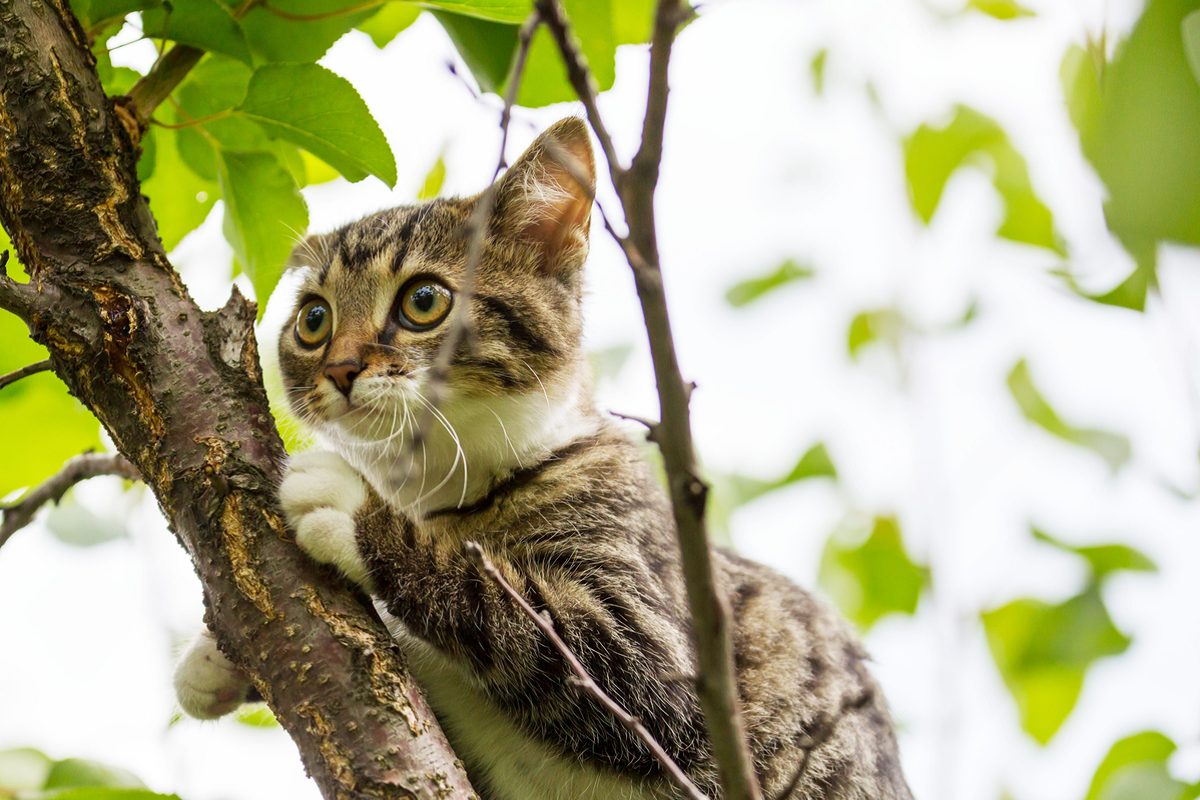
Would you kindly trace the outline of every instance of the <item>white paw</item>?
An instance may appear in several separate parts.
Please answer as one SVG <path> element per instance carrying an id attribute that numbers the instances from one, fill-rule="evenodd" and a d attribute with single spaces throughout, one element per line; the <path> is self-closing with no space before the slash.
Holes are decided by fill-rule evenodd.
<path id="1" fill-rule="evenodd" d="M 280 501 L 289 522 L 296 534 L 297 543 L 313 560 L 336 566 L 350 579 L 369 589 L 370 584 L 368 572 L 359 552 L 355 536 L 354 514 L 368 500 L 367 488 L 361 476 L 337 454 L 323 451 L 311 451 L 297 455 L 291 460 L 288 473 L 280 486 Z"/>
<path id="2" fill-rule="evenodd" d="M 198 719 L 209 720 L 216 719 L 237 709 L 245 700 L 251 686 L 250 679 L 221 653 L 212 635 L 206 628 L 195 636 L 177 663 L 174 678 L 174 686 L 179 704 L 188 715 Z"/>

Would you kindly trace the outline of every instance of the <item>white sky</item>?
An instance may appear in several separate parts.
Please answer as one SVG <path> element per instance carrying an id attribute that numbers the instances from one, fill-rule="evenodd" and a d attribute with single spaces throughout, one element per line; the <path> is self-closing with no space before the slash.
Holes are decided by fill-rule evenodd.
<path id="1" fill-rule="evenodd" d="M 821 481 L 783 491 L 742 509 L 732 522 L 738 548 L 812 587 L 824 538 L 848 510 L 899 514 L 912 552 L 936 569 L 937 596 L 925 596 L 915 618 L 886 618 L 866 639 L 900 725 L 905 772 L 920 800 L 997 799 L 1005 788 L 1018 800 L 1082 799 L 1094 768 L 1113 740 L 1156 727 L 1183 746 L 1172 766 L 1187 780 L 1200 778 L 1199 612 L 1192 589 L 1200 562 L 1199 511 L 1164 487 L 1198 488 L 1200 277 L 1191 251 L 1165 252 L 1161 273 L 1168 307 L 1154 299 L 1145 315 L 1082 302 L 1046 273 L 1057 264 L 1051 254 L 994 239 L 1001 207 L 985 175 L 964 171 L 951 180 L 931 229 L 918 225 L 907 202 L 899 138 L 962 101 L 999 120 L 1028 161 L 1034 184 L 1070 245 L 1071 267 L 1093 289 L 1112 287 L 1133 266 L 1103 227 L 1101 186 L 1080 155 L 1062 103 L 1057 66 L 1067 46 L 1101 30 L 1126 32 L 1141 8 L 1135 0 L 1029 0 L 1039 17 L 1006 24 L 978 15 L 944 20 L 916 0 L 717 2 L 681 35 L 673 60 L 671 105 L 658 205 L 664 269 L 683 370 L 699 384 L 692 420 L 700 453 L 713 468 L 772 478 L 820 438 L 844 477 L 838 490 Z M 55 757 L 86 756 L 131 769 L 155 788 L 190 800 L 316 798 L 286 734 L 223 723 L 166 725 L 172 713 L 171 646 L 200 623 L 200 587 L 156 511 L 143 502 L 129 539 L 82 551 L 61 544 L 37 525 L 14 537 L 0 556 L 0 747 L 36 745 Z M 341 40 L 321 63 L 356 83 L 397 152 L 400 175 L 395 193 L 373 179 L 351 187 L 343 181 L 306 190 L 314 231 L 326 230 L 368 212 L 411 200 L 438 153 L 447 145 L 448 193 L 480 190 L 496 161 L 498 98 L 478 102 L 444 66 L 453 49 L 435 21 L 425 16 L 383 53 L 357 32 Z M 1076 710 L 1047 749 L 1020 732 L 1015 708 L 988 654 L 977 614 L 1019 596 L 1062 600 L 1082 587 L 1081 565 L 1029 539 L 1030 521 L 1071 542 L 1132 542 L 1159 562 L 1161 575 L 1117 577 L 1104 593 L 1118 627 L 1135 638 L 1128 654 L 1093 667 Z M 619 380 L 602 386 L 601 407 L 653 417 L 657 401 L 628 266 L 598 226 L 589 269 L 588 336 L 592 349 L 629 343 L 636 349 Z M 1056 440 L 1023 420 L 1003 382 L 1019 357 L 1066 420 L 1131 436 L 1134 460 L 1115 478 L 1096 455 Z M 932 328 L 959 317 L 974 297 L 981 314 L 965 331 L 911 339 L 900 365 L 881 349 L 852 365 L 844 354 L 847 325 L 857 311 L 896 303 L 921 326 Z M 172 255 L 203 307 L 222 305 L 231 253 L 220 235 L 219 212 Z M 646 51 L 622 48 L 616 88 L 602 98 L 602 109 L 623 155 L 636 148 L 645 93 Z M 815 265 L 819 274 L 742 311 L 722 301 L 729 284 L 772 268 L 786 256 Z M 578 107 L 517 112 L 510 157 L 548 124 Z M 824 97 L 813 95 L 807 63 L 822 46 L 830 49 Z M 111 486 L 96 481 L 78 493 L 97 509 L 111 506 Z M 117 53 L 142 66 L 148 54 L 135 45 Z"/>

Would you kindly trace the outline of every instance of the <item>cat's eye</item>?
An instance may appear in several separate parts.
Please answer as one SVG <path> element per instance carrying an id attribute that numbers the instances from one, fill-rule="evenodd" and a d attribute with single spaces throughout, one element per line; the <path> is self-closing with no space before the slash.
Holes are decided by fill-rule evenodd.
<path id="1" fill-rule="evenodd" d="M 297 342 L 302 346 L 308 349 L 313 349 L 323 344 L 329 337 L 332 327 L 332 313 L 326 301 L 319 298 L 314 298 L 305 303 L 300 309 L 297 319 L 295 331 Z"/>
<path id="2" fill-rule="evenodd" d="M 452 292 L 443 284 L 431 278 L 419 278 L 412 281 L 402 289 L 399 306 L 399 322 L 410 330 L 419 331 L 431 329 L 445 319 L 451 309 L 453 301 Z"/>

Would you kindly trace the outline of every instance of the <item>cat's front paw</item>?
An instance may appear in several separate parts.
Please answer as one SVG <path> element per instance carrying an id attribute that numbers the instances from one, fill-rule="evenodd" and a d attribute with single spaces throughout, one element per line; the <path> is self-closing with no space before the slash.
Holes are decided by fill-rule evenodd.
<path id="1" fill-rule="evenodd" d="M 174 678 L 174 686 L 179 704 L 188 715 L 201 720 L 213 720 L 232 712 L 245 702 L 252 685 L 251 680 L 220 651 L 213 636 L 207 629 L 203 629 L 191 642 L 177 663 Z"/>
<path id="2" fill-rule="evenodd" d="M 369 589 L 370 585 L 369 574 L 358 549 L 355 534 L 354 514 L 368 501 L 368 489 L 361 475 L 335 453 L 323 451 L 311 451 L 297 455 L 291 460 L 288 473 L 280 486 L 280 501 L 300 548 L 316 561 L 336 566 L 350 579 Z"/>

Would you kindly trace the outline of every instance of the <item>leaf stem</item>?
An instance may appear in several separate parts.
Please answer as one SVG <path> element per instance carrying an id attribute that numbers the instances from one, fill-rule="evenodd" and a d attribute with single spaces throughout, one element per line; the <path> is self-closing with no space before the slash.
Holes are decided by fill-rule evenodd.
<path id="1" fill-rule="evenodd" d="M 283 19 L 294 21 L 318 21 L 354 13 L 384 4 L 388 0 L 369 0 L 340 9 L 327 12 L 306 14 L 299 14 L 285 11 L 273 5 L 266 0 L 262 0 L 261 6 L 271 13 Z"/>
<path id="2" fill-rule="evenodd" d="M 229 116 L 232 112 L 232 108 L 203 117 L 194 119 L 183 122 L 174 124 L 162 122 L 156 119 L 151 118 L 150 123 L 156 126 L 174 130 L 187 128 L 205 124 L 209 122 L 221 119 Z"/>

